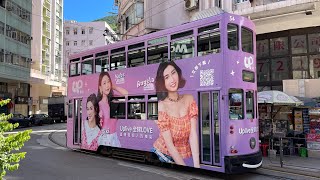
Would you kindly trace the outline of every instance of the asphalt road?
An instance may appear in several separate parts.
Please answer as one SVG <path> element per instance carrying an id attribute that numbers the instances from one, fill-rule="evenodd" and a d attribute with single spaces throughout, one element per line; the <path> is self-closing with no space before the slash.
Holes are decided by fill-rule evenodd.
<path id="1" fill-rule="evenodd" d="M 52 142 L 48 138 L 49 134 L 57 130 L 65 129 L 66 125 L 65 123 L 48 125 L 37 127 L 32 127 L 33 131 L 31 138 L 25 145 L 21 151 L 27 151 L 26 158 L 21 161 L 19 169 L 13 172 L 8 172 L 4 179 L 11 180 L 18 180 L 22 179 L 33 180 L 41 179 L 50 180 L 100 180 L 104 179 L 121 180 L 152 180 L 167 180 L 171 179 L 184 180 L 190 180 L 223 179 L 226 177 L 220 173 L 204 171 L 194 171 L 193 169 L 187 168 L 177 169 L 162 167 L 129 161 L 105 157 L 74 151 L 60 146 Z M 229 177 L 231 179 L 247 180 L 262 179 L 275 179 L 275 176 L 255 174 L 248 173 L 248 174 L 237 175 Z"/>

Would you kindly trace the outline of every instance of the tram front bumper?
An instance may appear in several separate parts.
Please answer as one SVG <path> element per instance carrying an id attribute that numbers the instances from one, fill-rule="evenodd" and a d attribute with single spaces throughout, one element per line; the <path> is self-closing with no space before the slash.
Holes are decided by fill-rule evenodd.
<path id="1" fill-rule="evenodd" d="M 225 159 L 225 172 L 229 174 L 238 173 L 247 172 L 253 169 L 257 169 L 257 168 L 261 167 L 263 161 L 261 151 L 259 151 L 256 153 L 244 155 L 234 156 L 226 156 Z"/>

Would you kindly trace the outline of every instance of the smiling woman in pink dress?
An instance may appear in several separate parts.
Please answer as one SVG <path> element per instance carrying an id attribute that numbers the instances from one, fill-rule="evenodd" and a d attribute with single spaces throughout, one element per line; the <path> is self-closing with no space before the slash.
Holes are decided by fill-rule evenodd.
<path id="1" fill-rule="evenodd" d="M 108 72 L 101 72 L 99 77 L 99 81 L 98 88 L 99 89 L 98 94 L 99 107 L 100 109 L 99 115 L 101 119 L 100 123 L 103 131 L 101 145 L 104 145 L 116 147 L 121 147 L 121 145 L 116 132 L 117 119 L 113 118 L 110 118 L 110 102 L 113 95 L 113 90 L 114 90 L 120 93 L 121 95 L 126 96 L 128 95 L 128 91 L 120 87 L 113 85 L 110 76 Z"/>
<path id="2" fill-rule="evenodd" d="M 154 142 L 152 152 L 156 153 L 161 161 L 171 163 L 175 163 L 181 165 L 186 165 L 185 159 L 192 157 L 194 167 L 200 168 L 199 159 L 199 145 L 197 133 L 197 125 L 198 107 L 192 95 L 188 94 L 181 95 L 177 92 L 179 88 L 183 88 L 186 82 L 182 75 L 181 69 L 172 61 L 170 62 L 165 62 L 160 64 L 157 72 L 156 83 L 155 81 L 158 100 L 158 119 L 157 124 L 159 128 L 160 132 L 159 138 Z"/>

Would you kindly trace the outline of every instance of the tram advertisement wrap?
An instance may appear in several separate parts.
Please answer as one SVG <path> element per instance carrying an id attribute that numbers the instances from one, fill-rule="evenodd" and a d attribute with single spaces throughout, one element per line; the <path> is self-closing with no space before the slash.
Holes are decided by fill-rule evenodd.
<path id="1" fill-rule="evenodd" d="M 221 74 L 220 70 L 212 67 L 221 67 L 221 61 L 214 61 L 208 58 L 199 58 L 199 61 L 191 61 L 183 60 L 167 62 L 148 66 L 148 69 L 141 67 L 99 73 L 90 75 L 75 77 L 69 80 L 69 83 L 72 87 L 67 90 L 70 97 L 83 97 L 82 108 L 83 106 L 82 121 L 82 140 L 81 145 L 83 149 L 96 150 L 101 145 L 126 148 L 147 151 L 151 151 L 158 155 L 159 159 L 164 162 L 173 163 L 195 167 L 199 167 L 199 148 L 198 125 L 199 127 L 197 93 L 195 90 L 208 87 L 217 87 L 221 86 L 221 79 L 215 79 L 215 73 Z"/>

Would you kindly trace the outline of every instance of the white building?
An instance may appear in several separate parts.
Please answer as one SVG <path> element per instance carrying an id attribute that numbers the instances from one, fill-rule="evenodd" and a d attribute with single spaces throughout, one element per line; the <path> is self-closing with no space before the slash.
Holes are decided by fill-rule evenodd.
<path id="1" fill-rule="evenodd" d="M 63 0 L 33 0 L 32 19 L 32 34 L 33 38 L 32 45 L 32 55 L 31 78 L 30 82 L 31 86 L 31 96 L 33 100 L 31 113 L 47 112 L 47 98 L 52 96 L 53 94 L 60 95 L 65 95 L 66 73 L 62 71 L 63 65 L 62 55 L 63 45 Z"/>
<path id="2" fill-rule="evenodd" d="M 64 62 L 63 70 L 67 72 L 67 67 L 68 59 L 69 55 L 93 48 L 109 44 L 109 43 L 113 43 L 118 40 L 118 36 L 116 34 L 112 29 L 105 21 L 87 22 L 77 22 L 73 20 L 64 22 L 64 48 L 63 52 Z"/>

